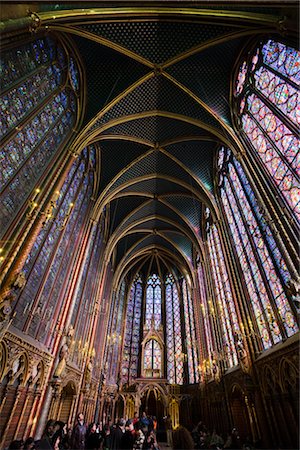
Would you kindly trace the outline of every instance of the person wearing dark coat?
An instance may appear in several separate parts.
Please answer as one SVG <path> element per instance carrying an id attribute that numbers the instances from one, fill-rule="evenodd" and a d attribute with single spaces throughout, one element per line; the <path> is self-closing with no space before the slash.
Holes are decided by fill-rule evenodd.
<path id="1" fill-rule="evenodd" d="M 124 450 L 132 450 L 135 441 L 135 437 L 133 424 L 132 420 L 128 419 L 125 425 L 125 431 L 123 434 L 121 441 L 121 449 Z"/>
<path id="2" fill-rule="evenodd" d="M 111 434 L 111 440 L 110 449 L 113 450 L 118 450 L 122 449 L 121 445 L 121 441 L 125 430 L 124 431 L 125 425 L 125 419 L 121 418 L 118 422 L 116 428 L 112 429 Z"/>
<path id="3" fill-rule="evenodd" d="M 76 425 L 74 427 L 71 440 L 71 448 L 75 450 L 85 450 L 86 439 L 87 431 L 87 426 L 84 421 L 84 417 L 82 413 L 81 412 L 78 416 Z"/>
<path id="4" fill-rule="evenodd" d="M 99 436 L 99 433 L 95 432 L 97 431 L 97 427 L 96 423 L 91 423 L 93 424 L 90 424 L 88 429 L 86 441 L 86 450 L 97 450 L 100 448 L 100 444 L 101 440 Z"/>

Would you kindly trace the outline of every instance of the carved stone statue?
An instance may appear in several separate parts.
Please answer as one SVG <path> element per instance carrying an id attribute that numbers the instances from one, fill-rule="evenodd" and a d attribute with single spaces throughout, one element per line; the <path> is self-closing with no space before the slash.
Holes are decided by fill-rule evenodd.
<path id="1" fill-rule="evenodd" d="M 66 365 L 68 361 L 70 353 L 70 348 L 72 344 L 72 338 L 74 334 L 74 329 L 72 325 L 70 325 L 66 335 L 66 339 L 60 350 L 59 355 L 59 361 L 54 373 L 53 377 L 56 378 L 61 378 L 61 377 L 64 373 Z"/>
<path id="2" fill-rule="evenodd" d="M 248 372 L 250 368 L 249 360 L 247 351 L 246 351 L 243 338 L 240 334 L 236 333 L 235 336 L 235 341 L 238 359 L 241 367 L 244 372 Z"/>

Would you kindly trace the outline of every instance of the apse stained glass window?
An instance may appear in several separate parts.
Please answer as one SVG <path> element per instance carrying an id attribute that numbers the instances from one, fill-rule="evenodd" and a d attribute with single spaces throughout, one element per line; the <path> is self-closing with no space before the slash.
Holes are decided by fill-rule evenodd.
<path id="1" fill-rule="evenodd" d="M 148 279 L 147 283 L 146 296 L 145 320 L 145 324 L 148 329 L 150 329 L 152 325 L 153 320 L 155 330 L 158 330 L 162 323 L 161 308 L 162 301 L 161 296 L 161 283 L 160 279 L 157 274 L 152 274 Z"/>
<path id="2" fill-rule="evenodd" d="M 78 243 L 78 239 L 87 216 L 88 207 L 93 188 L 93 173 L 86 171 L 89 152 L 94 150 L 85 149 L 80 157 L 76 159 L 68 173 L 60 191 L 55 192 L 45 212 L 43 225 L 35 241 L 22 269 L 25 274 L 27 282 L 16 303 L 16 315 L 14 319 L 14 325 L 36 339 L 48 345 L 52 344 L 54 328 L 50 330 L 50 324 L 59 319 L 59 312 L 65 286 L 64 280 L 72 263 Z"/>
<path id="3" fill-rule="evenodd" d="M 207 239 L 210 258 L 213 276 L 216 295 L 217 315 L 220 321 L 224 356 L 225 356 L 228 366 L 231 367 L 238 364 L 237 353 L 235 347 L 236 336 L 240 334 L 239 324 L 234 302 L 229 278 L 226 266 L 218 229 L 214 223 L 208 230 Z"/>
<path id="4" fill-rule="evenodd" d="M 194 310 L 192 301 L 189 289 L 186 280 L 184 279 L 182 284 L 183 302 L 184 309 L 185 327 L 185 333 L 187 356 L 187 360 L 189 379 L 189 383 L 192 384 L 199 382 L 198 368 L 198 364 L 197 345 L 195 327 Z"/>
<path id="5" fill-rule="evenodd" d="M 144 352 L 144 372 L 146 377 L 152 377 L 157 378 L 161 377 L 162 352 L 162 349 L 160 344 L 156 339 L 152 339 L 145 343 Z"/>
<path id="6" fill-rule="evenodd" d="M 172 275 L 170 273 L 166 278 L 165 284 L 166 306 L 166 335 L 167 369 L 167 378 L 169 383 L 174 384 L 183 384 L 183 362 L 181 357 L 182 353 L 181 319 L 180 308 L 180 304 L 178 292 L 176 284 Z"/>
<path id="7" fill-rule="evenodd" d="M 126 320 L 126 324 L 124 340 L 124 347 L 122 361 L 122 379 L 123 383 L 128 383 L 137 377 L 139 348 L 140 346 L 140 326 L 141 318 L 142 292 L 142 282 L 141 278 L 138 274 L 131 286 L 127 304 Z"/>
<path id="8" fill-rule="evenodd" d="M 77 113 L 76 87 L 79 83 L 78 76 L 78 70 L 73 59 L 69 69 L 72 73 L 68 78 L 68 56 L 60 43 L 48 37 L 42 38 L 15 49 L 2 51 L 0 67 L 2 90 L 0 98 L 0 139 L 1 143 L 0 156 L 0 211 L 0 238 L 4 237 L 9 226 L 35 186 L 39 187 L 42 176 L 54 162 L 59 150 L 70 135 L 76 119 Z"/>
<path id="9" fill-rule="evenodd" d="M 291 47 L 279 42 L 270 39 L 260 45 L 252 56 L 252 60 L 244 61 L 239 70 L 236 82 L 235 93 L 238 103 L 241 125 L 250 145 L 262 163 L 269 176 L 270 181 L 281 193 L 286 203 L 296 218 L 300 221 L 300 209 L 299 152 L 300 96 L 299 92 L 300 78 L 300 52 Z"/>
<path id="10" fill-rule="evenodd" d="M 255 328 L 249 316 L 249 326 L 251 331 L 255 332 L 256 327 L 264 349 L 268 348 L 285 338 L 295 333 L 298 329 L 293 312 L 290 306 L 283 287 L 288 272 L 279 248 L 277 246 L 271 231 L 264 217 L 255 195 L 240 163 L 235 159 L 230 151 L 223 148 L 219 156 L 219 162 L 221 197 L 224 209 L 231 232 L 249 296 L 251 308 L 251 316 L 255 318 Z"/>

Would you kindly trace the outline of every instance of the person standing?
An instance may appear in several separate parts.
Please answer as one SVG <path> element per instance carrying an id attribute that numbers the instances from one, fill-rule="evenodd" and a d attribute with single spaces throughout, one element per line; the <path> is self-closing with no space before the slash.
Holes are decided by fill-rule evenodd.
<path id="1" fill-rule="evenodd" d="M 165 424 L 167 436 L 167 446 L 172 447 L 172 421 L 170 415 L 171 414 L 168 414 L 165 419 Z"/>
<path id="2" fill-rule="evenodd" d="M 111 430 L 111 438 L 110 449 L 113 450 L 118 450 L 122 448 L 121 445 L 122 438 L 125 431 L 125 423 L 126 423 L 124 418 L 120 418 L 117 424 L 116 428 L 115 428 Z"/>
<path id="3" fill-rule="evenodd" d="M 85 450 L 86 446 L 87 425 L 84 421 L 84 414 L 80 413 L 77 418 L 77 422 L 73 430 L 71 442 L 72 444 L 72 449 L 77 450 Z"/>

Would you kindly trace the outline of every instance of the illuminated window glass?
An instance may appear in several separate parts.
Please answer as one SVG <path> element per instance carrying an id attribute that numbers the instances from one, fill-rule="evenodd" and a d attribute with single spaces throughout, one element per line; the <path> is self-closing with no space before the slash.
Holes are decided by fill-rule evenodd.
<path id="1" fill-rule="evenodd" d="M 184 279 L 182 284 L 185 325 L 186 348 L 187 352 L 187 359 L 189 378 L 189 383 L 192 384 L 199 382 L 198 368 L 198 364 L 197 345 L 195 328 L 194 315 L 194 310 L 188 286 L 186 280 Z"/>
<path id="2" fill-rule="evenodd" d="M 126 324 L 124 340 L 124 346 L 122 364 L 122 380 L 124 384 L 131 381 L 137 377 L 138 365 L 138 359 L 140 343 L 140 327 L 141 315 L 142 293 L 142 281 L 139 275 L 137 275 L 131 287 L 128 299 L 126 317 Z"/>
<path id="3" fill-rule="evenodd" d="M 145 344 L 144 353 L 144 371 L 146 376 L 151 377 L 157 378 L 161 376 L 162 351 L 161 346 L 157 340 L 151 339 Z"/>
<path id="4" fill-rule="evenodd" d="M 200 290 L 201 310 L 202 315 L 203 319 L 204 329 L 204 335 L 206 347 L 205 356 L 212 359 L 214 349 L 212 328 L 211 325 L 207 299 L 207 293 L 205 287 L 204 275 L 204 271 L 202 265 L 199 265 L 197 270 L 199 286 Z"/>
<path id="5" fill-rule="evenodd" d="M 105 365 L 106 377 L 108 383 L 120 383 L 119 362 L 121 349 L 123 326 L 123 315 L 125 304 L 125 292 L 126 286 L 125 281 L 123 281 L 112 305 L 111 309 L 111 313 L 109 335 L 107 336 L 106 347 Z"/>
<path id="6" fill-rule="evenodd" d="M 280 251 L 276 244 L 272 233 L 263 216 L 254 193 L 251 188 L 240 163 L 234 158 L 230 151 L 226 150 L 226 158 L 222 153 L 219 162 L 219 169 L 222 176 L 220 180 L 221 197 L 224 208 L 242 270 L 243 275 L 248 292 L 253 316 L 257 325 L 258 332 L 261 337 L 263 347 L 267 349 L 287 336 L 294 334 L 298 329 L 295 319 L 284 290 L 284 281 L 288 279 L 288 271 Z M 253 326 L 252 321 L 249 328 Z"/>
<path id="7" fill-rule="evenodd" d="M 235 335 L 240 333 L 239 325 L 234 302 L 229 278 L 222 249 L 218 229 L 214 223 L 209 229 L 207 238 L 215 289 L 216 293 L 217 314 L 220 320 L 223 345 L 223 348 L 229 368 L 238 364 L 237 354 L 235 347 Z"/>
<path id="8" fill-rule="evenodd" d="M 50 38 L 42 38 L 18 48 L 2 52 L 1 57 L 0 71 L 3 90 L 0 99 L 0 136 L 1 140 L 0 159 L 0 238 L 4 237 L 7 230 L 35 187 L 39 187 L 39 180 L 43 179 L 44 173 L 52 166 L 71 133 L 77 116 L 77 101 L 75 92 L 78 88 L 78 70 L 73 59 L 68 72 L 67 57 L 61 44 Z"/>
<path id="9" fill-rule="evenodd" d="M 162 323 L 161 310 L 161 282 L 159 277 L 155 273 L 149 277 L 147 282 L 146 299 L 145 323 L 146 327 L 151 328 L 152 320 L 154 321 L 154 327 L 156 330 L 160 327 Z"/>
<path id="10" fill-rule="evenodd" d="M 300 97 L 299 91 L 300 79 L 300 52 L 279 42 L 269 40 L 260 45 L 255 51 L 251 61 L 244 61 L 239 70 L 236 83 L 235 92 L 241 117 L 241 124 L 250 146 L 261 161 L 269 176 L 270 181 L 282 194 L 286 203 L 296 218 L 300 219 L 299 149 Z"/>
<path id="11" fill-rule="evenodd" d="M 167 378 L 169 383 L 174 384 L 183 384 L 183 362 L 181 357 L 182 351 L 181 320 L 180 305 L 178 291 L 173 277 L 170 273 L 167 277 L 165 283 L 166 287 L 165 295 L 166 293 L 166 334 L 167 356 Z"/>
<path id="12" fill-rule="evenodd" d="M 55 199 L 50 206 L 51 217 L 45 216 L 44 224 L 39 233 L 22 269 L 25 274 L 27 282 L 16 303 L 16 315 L 14 319 L 14 325 L 21 329 L 25 327 L 27 333 L 33 337 L 43 342 L 49 337 L 49 328 L 54 319 L 58 320 L 57 309 L 63 298 L 63 291 L 65 287 L 64 280 L 67 274 L 68 268 L 72 263 L 73 253 L 78 244 L 78 237 L 85 221 L 88 207 L 93 188 L 93 173 L 86 172 L 87 156 L 89 152 L 86 148 L 82 154 L 73 164 L 60 191 L 53 194 Z M 29 311 L 31 319 L 27 319 Z"/>

